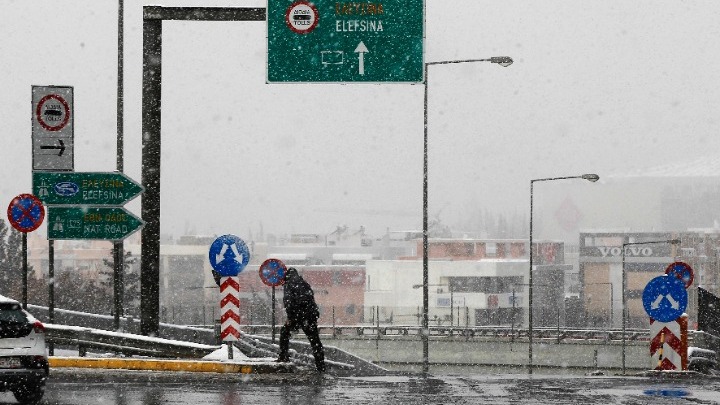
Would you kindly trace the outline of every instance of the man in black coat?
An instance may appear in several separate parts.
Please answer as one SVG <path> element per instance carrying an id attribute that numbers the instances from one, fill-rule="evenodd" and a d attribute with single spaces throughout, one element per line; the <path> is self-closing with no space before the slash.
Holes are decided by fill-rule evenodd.
<path id="1" fill-rule="evenodd" d="M 287 319 L 280 332 L 280 352 L 277 361 L 282 362 L 289 361 L 288 351 L 291 332 L 302 328 L 311 345 L 317 370 L 321 372 L 325 372 L 324 350 L 319 337 L 317 323 L 320 313 L 315 301 L 313 291 L 309 284 L 299 275 L 296 269 L 291 267 L 287 269 L 285 276 L 283 303 L 286 313 Z"/>

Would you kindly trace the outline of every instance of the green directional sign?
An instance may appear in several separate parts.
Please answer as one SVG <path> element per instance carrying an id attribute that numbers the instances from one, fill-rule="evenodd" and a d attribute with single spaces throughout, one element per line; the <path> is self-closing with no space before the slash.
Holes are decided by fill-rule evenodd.
<path id="1" fill-rule="evenodd" d="M 45 205 L 123 205 L 143 192 L 145 188 L 122 173 L 116 172 L 49 172 L 33 171 L 33 194 L 39 198 Z"/>
<path id="2" fill-rule="evenodd" d="M 418 83 L 424 80 L 424 54 L 423 50 L 424 22 L 424 0 L 394 0 L 358 2 L 347 2 L 332 0 L 269 0 L 267 9 L 268 45 L 268 82 L 405 82 Z"/>
<path id="3" fill-rule="evenodd" d="M 92 239 L 117 241 L 122 240 L 139 229 L 144 225 L 143 221 L 122 207 L 98 207 L 76 206 L 49 206 L 48 211 L 48 240 L 65 239 Z"/>

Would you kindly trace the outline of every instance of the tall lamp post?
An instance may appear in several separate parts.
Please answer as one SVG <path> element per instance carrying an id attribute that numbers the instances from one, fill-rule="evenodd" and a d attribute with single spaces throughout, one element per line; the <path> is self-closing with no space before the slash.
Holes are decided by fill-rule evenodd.
<path id="1" fill-rule="evenodd" d="M 599 180 L 599 176 L 596 174 L 582 174 L 584 175 L 558 177 L 535 179 L 530 181 L 530 218 L 529 241 L 529 271 L 528 282 L 529 286 L 528 297 L 528 323 L 529 342 L 528 353 L 528 373 L 532 375 L 533 361 L 533 352 L 532 348 L 533 344 L 533 190 L 535 182 L 551 181 L 569 179 L 583 179 L 591 182 L 595 182 Z"/>
<path id="2" fill-rule="evenodd" d="M 435 65 L 453 64 L 479 62 L 489 62 L 498 64 L 504 67 L 510 66 L 513 62 L 511 57 L 504 56 L 502 57 L 492 57 L 488 59 L 475 59 L 429 62 L 424 63 L 424 149 L 423 156 L 424 160 L 423 167 L 423 307 L 422 330 L 421 334 L 423 345 L 423 371 L 426 375 L 429 370 L 429 352 L 428 285 L 428 180 L 428 82 L 429 78 L 428 73 L 428 67 Z"/>
<path id="3" fill-rule="evenodd" d="M 677 245 L 681 243 L 680 239 L 671 239 L 669 240 L 650 241 L 640 242 L 628 242 L 622 244 L 622 312 L 622 374 L 626 375 L 626 329 L 628 313 L 627 308 L 627 296 L 626 298 L 627 281 L 625 265 L 626 261 L 626 247 L 634 245 L 659 244 L 666 244 Z"/>

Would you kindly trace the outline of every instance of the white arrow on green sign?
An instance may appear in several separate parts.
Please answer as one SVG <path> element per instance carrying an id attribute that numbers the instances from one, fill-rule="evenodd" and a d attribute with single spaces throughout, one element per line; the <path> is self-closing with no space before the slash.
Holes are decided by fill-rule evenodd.
<path id="1" fill-rule="evenodd" d="M 77 206 L 49 206 L 48 211 L 48 240 L 65 239 L 86 239 L 109 240 L 117 241 L 122 240 L 139 229 L 144 225 L 143 221 L 122 207 L 99 207 Z"/>
<path id="2" fill-rule="evenodd" d="M 356 2 L 329 0 L 269 0 L 267 10 L 267 35 L 268 43 L 267 82 L 401 82 L 418 83 L 424 81 L 424 0 L 391 0 Z"/>
<path id="3" fill-rule="evenodd" d="M 109 205 L 118 206 L 126 203 L 141 194 L 145 190 L 142 186 L 122 173 L 118 172 L 51 172 L 33 171 L 33 194 L 39 198 L 45 205 Z"/>

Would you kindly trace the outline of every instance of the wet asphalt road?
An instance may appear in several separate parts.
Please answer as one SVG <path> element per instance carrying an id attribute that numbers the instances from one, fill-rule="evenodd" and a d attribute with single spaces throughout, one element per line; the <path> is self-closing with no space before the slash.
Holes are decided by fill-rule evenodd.
<path id="1" fill-rule="evenodd" d="M 720 379 L 699 377 L 678 379 L 638 377 L 618 377 L 536 376 L 532 378 L 520 375 L 433 376 L 428 378 L 420 376 L 345 377 L 319 376 L 313 373 L 288 375 L 257 375 L 251 376 L 219 374 L 112 371 L 92 371 L 76 369 L 56 372 L 52 375 L 42 404 L 65 405 L 105 404 L 110 405 L 152 405 L 169 404 L 180 405 L 279 404 L 284 405 L 317 404 L 679 404 L 720 404 Z M 14 399 L 10 393 L 0 393 L 0 405 L 15 404 Z"/>

